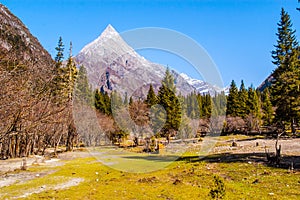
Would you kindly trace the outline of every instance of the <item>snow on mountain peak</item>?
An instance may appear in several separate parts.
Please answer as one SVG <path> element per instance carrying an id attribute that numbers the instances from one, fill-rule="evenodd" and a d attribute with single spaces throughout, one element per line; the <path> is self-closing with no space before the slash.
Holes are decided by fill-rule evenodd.
<path id="1" fill-rule="evenodd" d="M 100 38 L 111 38 L 117 36 L 119 36 L 119 34 L 114 28 L 111 24 L 108 24 L 108 25 L 105 29 L 100 36 Z"/>
<path id="2" fill-rule="evenodd" d="M 99 37 L 87 45 L 82 49 L 80 53 L 87 54 L 91 53 L 91 51 L 95 51 L 97 52 L 101 46 L 108 46 L 103 44 L 107 42 L 108 40 L 110 44 L 111 42 L 116 43 L 121 46 L 128 46 L 124 41 L 119 34 L 110 23 L 108 25 L 100 35 Z"/>
<path id="3" fill-rule="evenodd" d="M 109 24 L 104 30 L 99 37 L 84 47 L 75 58 L 78 64 L 83 64 L 87 69 L 87 73 L 92 86 L 95 88 L 101 88 L 107 83 L 108 78 L 111 85 L 107 88 L 112 88 L 117 90 L 121 93 L 128 94 L 134 92 L 146 94 L 150 83 L 158 89 L 161 80 L 164 76 L 165 72 L 165 67 L 159 64 L 152 63 L 140 55 L 124 41 L 121 35 Z M 176 85 L 179 90 L 184 96 L 193 91 L 196 91 L 200 93 L 208 93 L 215 94 L 215 89 L 205 82 L 201 80 L 194 79 L 183 73 L 180 74 L 174 71 L 173 75 L 176 80 Z M 108 72 L 109 74 L 109 78 L 106 77 Z"/>
<path id="4" fill-rule="evenodd" d="M 180 76 L 187 80 L 187 79 L 191 79 L 190 78 L 187 74 L 183 73 L 180 73 Z"/>
<path id="5" fill-rule="evenodd" d="M 192 78 L 187 75 L 188 74 L 182 73 L 179 75 L 186 80 L 185 81 L 196 89 L 196 91 L 202 94 L 206 94 L 209 93 L 213 95 L 214 95 L 217 90 L 218 89 L 214 87 L 208 83 L 205 82 L 201 80 Z"/>
<path id="6" fill-rule="evenodd" d="M 203 84 L 203 81 L 201 80 L 195 79 L 188 76 L 188 75 L 184 73 L 180 73 L 180 76 L 186 80 L 190 85 Z"/>

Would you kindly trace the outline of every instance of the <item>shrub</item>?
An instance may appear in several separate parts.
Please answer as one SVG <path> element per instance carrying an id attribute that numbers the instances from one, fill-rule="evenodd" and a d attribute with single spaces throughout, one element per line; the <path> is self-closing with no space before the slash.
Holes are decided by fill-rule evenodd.
<path id="1" fill-rule="evenodd" d="M 223 180 L 221 180 L 219 176 L 214 176 L 214 188 L 210 190 L 209 196 L 210 195 L 212 199 L 223 199 L 225 195 L 225 186 Z"/>

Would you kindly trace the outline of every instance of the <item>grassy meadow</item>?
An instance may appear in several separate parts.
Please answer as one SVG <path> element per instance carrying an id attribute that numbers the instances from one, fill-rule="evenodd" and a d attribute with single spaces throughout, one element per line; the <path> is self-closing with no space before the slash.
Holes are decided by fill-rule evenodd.
<path id="1" fill-rule="evenodd" d="M 13 184 L 1 188 L 0 199 L 81 199 L 170 199 L 174 200 L 189 199 L 212 199 L 211 191 L 219 188 L 215 183 L 214 176 L 218 177 L 224 185 L 222 199 L 300 199 L 300 172 L 296 171 L 292 172 L 286 169 L 266 166 L 264 162 L 257 162 L 241 160 L 230 160 L 230 156 L 225 162 L 219 154 L 211 154 L 201 160 L 194 150 L 189 151 L 184 154 L 179 156 L 158 154 L 138 153 L 129 152 L 122 149 L 107 149 L 95 149 L 90 154 L 87 152 L 73 152 L 72 155 L 76 155 L 76 153 L 85 153 L 89 156 L 78 158 L 71 158 L 62 160 L 56 165 L 38 165 L 30 167 L 25 171 L 21 171 L 17 170 L 8 174 L 31 174 L 34 178 L 27 180 L 19 180 Z"/>

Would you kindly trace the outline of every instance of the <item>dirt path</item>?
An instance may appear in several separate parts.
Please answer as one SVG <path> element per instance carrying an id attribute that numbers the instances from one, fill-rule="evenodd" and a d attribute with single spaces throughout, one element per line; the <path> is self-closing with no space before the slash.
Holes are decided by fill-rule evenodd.
<path id="1" fill-rule="evenodd" d="M 54 185 L 56 186 L 51 186 L 43 185 L 37 188 L 32 189 L 27 191 L 22 195 L 14 198 L 17 198 L 15 199 L 21 198 L 25 198 L 33 194 L 37 194 L 43 192 L 47 190 L 61 190 L 69 188 L 75 186 L 79 185 L 80 183 L 84 181 L 84 179 L 82 178 L 74 178 L 60 184 Z"/>
<path id="2" fill-rule="evenodd" d="M 26 171 L 20 171 L 21 165 L 23 161 L 24 163 L 24 158 L 15 158 L 17 159 L 1 160 L 0 163 L 0 188 L 3 187 L 15 184 L 20 184 L 33 179 L 42 177 L 50 174 L 55 172 L 55 170 L 51 170 L 39 172 L 33 173 Z M 26 166 L 29 167 L 38 165 L 41 166 L 54 167 L 63 165 L 65 160 L 69 160 L 79 158 L 91 156 L 88 152 L 67 152 L 59 154 L 57 158 L 47 159 L 41 156 L 32 156 L 26 159 Z M 70 187 L 75 184 L 79 184 L 82 180 L 74 180 L 61 184 L 51 189 L 59 188 Z M 29 191 L 28 194 L 35 193 L 39 191 L 42 192 L 47 188 L 38 188 L 33 192 Z"/>
<path id="3" fill-rule="evenodd" d="M 233 140 L 222 141 L 213 149 L 214 153 L 221 153 L 225 152 L 232 153 L 230 152 L 241 153 L 264 153 L 266 148 L 271 152 L 275 152 L 275 144 L 276 140 L 274 139 L 260 139 L 250 140 L 244 139 L 246 140 L 237 140 L 235 141 L 237 145 L 236 147 L 232 147 L 232 144 Z M 281 145 L 282 149 L 282 154 L 285 155 L 291 155 L 300 156 L 300 138 L 295 138 L 297 139 L 280 139 L 277 145 Z"/>
<path id="4" fill-rule="evenodd" d="M 57 172 L 54 167 L 52 171 L 52 167 L 60 166 L 64 165 L 64 161 L 79 158 L 88 157 L 92 155 L 88 152 L 67 152 L 59 154 L 57 158 L 47 159 L 41 156 L 32 156 L 26 159 L 26 166 L 30 168 L 30 167 L 39 165 L 42 166 L 47 166 L 48 169 L 44 171 L 32 172 L 20 170 L 21 164 L 24 160 L 23 158 L 19 158 L 6 160 L 0 160 L 0 188 L 12 185 L 17 184 L 21 184 L 34 179 L 43 177 L 50 174 Z M 82 178 L 72 178 L 64 182 L 54 185 L 43 185 L 36 188 L 31 188 L 25 191 L 24 191 L 22 195 L 13 197 L 17 199 L 21 198 L 25 198 L 31 195 L 43 192 L 49 190 L 61 190 L 69 188 L 78 185 L 85 180 Z M 0 200 L 2 195 L 6 195 L 0 193 Z"/>
<path id="5" fill-rule="evenodd" d="M 76 151 L 72 152 L 66 152 L 59 154 L 58 154 L 57 158 L 54 158 L 48 159 L 42 156 L 31 156 L 27 158 L 18 158 L 5 160 L 0 160 L 0 175 L 5 173 L 14 171 L 21 168 L 22 162 L 24 162 L 24 159 L 26 160 L 26 167 L 30 167 L 34 165 L 58 166 L 63 165 L 63 161 L 67 160 L 71 160 L 77 158 L 81 158 L 90 156 L 92 155 L 88 152 L 83 152 Z"/>

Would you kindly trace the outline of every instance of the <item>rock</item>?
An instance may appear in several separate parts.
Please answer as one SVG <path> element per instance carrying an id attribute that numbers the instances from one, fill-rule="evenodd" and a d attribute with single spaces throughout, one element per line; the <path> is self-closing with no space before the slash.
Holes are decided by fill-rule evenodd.
<path id="1" fill-rule="evenodd" d="M 236 142 L 234 141 L 233 141 L 231 146 L 233 147 L 237 147 L 238 146 Z"/>
<path id="2" fill-rule="evenodd" d="M 143 183 L 152 183 L 158 180 L 155 176 L 151 177 L 147 177 L 139 179 L 138 182 Z"/>
<path id="3" fill-rule="evenodd" d="M 252 182 L 252 184 L 256 184 L 260 182 L 258 181 L 260 180 L 256 179 Z"/>
<path id="4" fill-rule="evenodd" d="M 176 179 L 173 183 L 174 185 L 178 185 L 178 184 L 182 183 L 182 181 L 178 179 Z"/>

